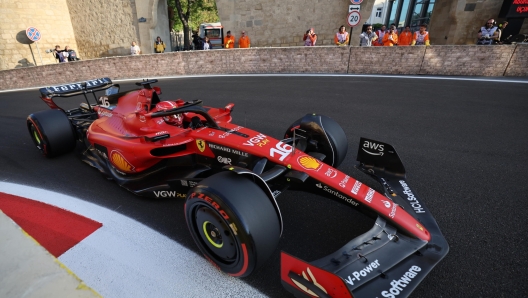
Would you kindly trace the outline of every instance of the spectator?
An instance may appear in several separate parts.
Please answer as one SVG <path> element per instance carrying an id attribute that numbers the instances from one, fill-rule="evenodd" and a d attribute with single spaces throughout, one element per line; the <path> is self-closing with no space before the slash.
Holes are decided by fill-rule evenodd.
<path id="1" fill-rule="evenodd" d="M 68 56 L 66 57 L 68 61 L 73 61 L 80 60 L 77 56 L 75 51 L 69 48 L 69 46 L 65 46 L 64 52 L 68 53 Z"/>
<path id="2" fill-rule="evenodd" d="M 194 50 L 203 50 L 203 39 L 199 36 L 197 32 L 195 31 L 192 36 L 192 42 L 194 46 Z"/>
<path id="3" fill-rule="evenodd" d="M 69 62 L 69 53 L 67 49 L 68 49 L 68 46 L 66 46 L 64 50 L 61 51 L 60 55 L 64 56 L 63 57 L 63 62 Z"/>
<path id="4" fill-rule="evenodd" d="M 166 47 L 165 46 L 164 42 L 161 40 L 160 36 L 158 36 L 154 44 L 155 53 L 162 53 L 164 52 Z"/>
<path id="5" fill-rule="evenodd" d="M 130 52 L 131 50 L 131 55 L 139 55 L 141 53 L 140 48 L 136 43 L 134 40 L 131 45 Z"/>
<path id="6" fill-rule="evenodd" d="M 486 22 L 485 26 L 481 27 L 477 35 L 478 35 L 477 45 L 492 45 L 495 40 L 497 40 L 499 33 L 497 29 L 499 29 L 495 26 L 495 22 L 494 19 L 490 19 Z"/>
<path id="7" fill-rule="evenodd" d="M 53 54 L 59 64 L 60 63 L 66 62 L 68 61 L 65 61 L 63 53 L 63 50 L 61 50 L 59 45 L 56 45 L 54 51 L 53 49 Z"/>
<path id="8" fill-rule="evenodd" d="M 208 37 L 206 35 L 204 41 L 203 46 L 203 50 L 208 50 L 212 49 L 212 46 Z"/>
<path id="9" fill-rule="evenodd" d="M 375 34 L 377 33 L 372 32 L 372 27 L 373 26 L 369 25 L 366 27 L 366 31 L 360 34 L 360 46 L 372 46 L 372 44 L 374 41 L 375 43 L 378 38 L 379 37 Z"/>
<path id="10" fill-rule="evenodd" d="M 378 30 L 376 32 L 377 38 L 378 36 L 377 42 L 376 42 L 372 45 L 377 46 L 383 46 L 383 38 L 386 33 L 387 33 L 386 27 L 385 25 L 381 25 L 383 26 Z"/>
<path id="11" fill-rule="evenodd" d="M 334 41 L 337 46 L 347 46 L 349 43 L 349 36 L 348 31 L 347 33 L 344 25 L 342 25 L 339 29 L 334 38 Z"/>
<path id="12" fill-rule="evenodd" d="M 314 32 L 314 28 L 310 28 L 304 35 L 303 39 L 305 47 L 306 46 L 315 46 L 317 40 L 317 36 Z"/>
<path id="13" fill-rule="evenodd" d="M 403 31 L 400 34 L 398 38 L 399 42 L 398 45 L 401 46 L 410 46 L 412 42 L 412 33 L 408 24 Z"/>
<path id="14" fill-rule="evenodd" d="M 398 34 L 398 30 L 396 24 L 392 23 L 390 26 L 390 29 L 393 29 L 396 34 Z"/>
<path id="15" fill-rule="evenodd" d="M 225 43 L 225 47 L 226 49 L 230 49 L 234 48 L 235 44 L 235 36 L 233 35 L 231 35 L 231 31 L 227 31 L 226 41 Z"/>
<path id="16" fill-rule="evenodd" d="M 245 31 L 242 31 L 241 33 L 241 37 L 239 39 L 239 48 L 250 48 L 250 38 L 246 35 Z"/>
<path id="17" fill-rule="evenodd" d="M 413 37 L 412 46 L 417 45 L 424 45 L 429 46 L 430 44 L 429 39 L 429 35 L 427 31 L 426 32 L 427 24 L 421 24 L 420 27 L 419 31 L 415 32 Z"/>
<path id="18" fill-rule="evenodd" d="M 497 44 L 503 44 L 503 41 L 506 39 L 505 36 L 502 35 L 504 31 L 505 28 L 507 27 L 508 23 L 507 21 L 503 21 L 499 26 L 497 30 L 498 32 Z"/>
<path id="19" fill-rule="evenodd" d="M 383 45 L 386 46 L 397 46 L 398 44 L 398 36 L 394 27 L 391 26 L 389 32 L 385 33 L 383 37 Z"/>

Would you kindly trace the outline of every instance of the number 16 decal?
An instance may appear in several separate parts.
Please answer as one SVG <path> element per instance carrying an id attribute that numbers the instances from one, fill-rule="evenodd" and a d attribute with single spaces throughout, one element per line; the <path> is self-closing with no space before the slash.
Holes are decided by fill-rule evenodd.
<path id="1" fill-rule="evenodd" d="M 282 161 L 292 152 L 292 146 L 291 146 L 282 142 L 280 141 L 276 144 L 275 148 L 271 148 L 270 151 L 270 155 L 271 157 L 275 157 L 275 153 L 279 155 L 280 155 L 279 160 Z"/>

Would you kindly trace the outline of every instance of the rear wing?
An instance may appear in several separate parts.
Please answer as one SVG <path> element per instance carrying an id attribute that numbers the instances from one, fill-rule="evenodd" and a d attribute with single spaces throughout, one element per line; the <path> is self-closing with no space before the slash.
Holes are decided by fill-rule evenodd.
<path id="1" fill-rule="evenodd" d="M 91 93 L 95 96 L 95 92 L 109 89 L 113 87 L 118 90 L 120 85 L 116 84 L 113 84 L 111 80 L 107 77 L 103 78 L 88 80 L 83 82 L 71 83 L 60 85 L 47 87 L 39 89 L 41 96 L 41 98 L 50 108 L 64 110 L 56 105 L 52 98 L 57 97 L 69 97 L 81 95 L 84 95 L 88 109 L 92 110 L 86 94 Z M 116 93 L 117 91 L 111 89 L 109 94 Z"/>
<path id="2" fill-rule="evenodd" d="M 89 80 L 83 82 L 71 83 L 60 85 L 47 87 L 39 89 L 42 96 L 42 98 L 65 97 L 69 97 L 79 95 L 86 93 L 91 93 L 108 89 L 114 85 L 110 79 L 105 77 L 106 78 L 102 78 Z"/>

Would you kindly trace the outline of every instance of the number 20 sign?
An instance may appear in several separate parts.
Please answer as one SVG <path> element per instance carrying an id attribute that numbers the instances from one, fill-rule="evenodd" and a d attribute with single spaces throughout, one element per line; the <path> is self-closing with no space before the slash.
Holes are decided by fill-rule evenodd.
<path id="1" fill-rule="evenodd" d="M 360 20 L 361 20 L 361 16 L 359 12 L 355 10 L 352 10 L 348 15 L 347 20 L 348 24 L 350 27 L 354 27 L 359 24 Z"/>

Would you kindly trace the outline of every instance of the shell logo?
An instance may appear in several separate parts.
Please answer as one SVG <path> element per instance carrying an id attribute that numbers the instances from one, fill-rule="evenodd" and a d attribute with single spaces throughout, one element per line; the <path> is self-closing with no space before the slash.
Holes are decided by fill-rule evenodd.
<path id="1" fill-rule="evenodd" d="M 417 228 L 421 230 L 422 231 L 424 231 L 424 229 L 420 224 L 416 224 Z"/>
<path id="2" fill-rule="evenodd" d="M 301 166 L 307 170 L 312 170 L 317 171 L 322 167 L 322 163 L 317 160 L 316 158 L 309 156 L 302 156 L 298 158 L 298 162 Z"/>
<path id="3" fill-rule="evenodd" d="M 135 167 L 130 164 L 124 157 L 122 154 L 115 150 L 111 152 L 110 156 L 110 160 L 115 167 L 119 170 L 123 171 L 124 172 L 134 172 L 135 168 Z"/>

